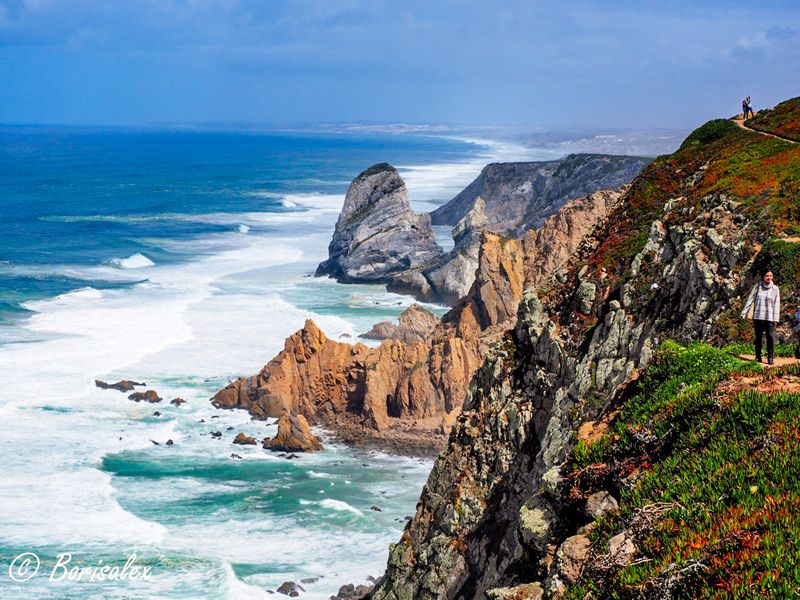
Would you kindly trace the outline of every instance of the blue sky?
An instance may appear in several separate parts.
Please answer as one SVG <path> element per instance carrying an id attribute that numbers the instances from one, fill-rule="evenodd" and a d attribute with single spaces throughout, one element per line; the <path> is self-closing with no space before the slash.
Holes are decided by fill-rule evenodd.
<path id="1" fill-rule="evenodd" d="M 700 1 L 473 1 L 229 0 L 0 0 L 0 122 L 90 124 L 386 122 L 476 124 L 516 124 L 554 128 L 587 127 L 692 127 L 710 118 L 735 113 L 743 95 L 750 94 L 757 109 L 800 94 L 800 1 Z"/>

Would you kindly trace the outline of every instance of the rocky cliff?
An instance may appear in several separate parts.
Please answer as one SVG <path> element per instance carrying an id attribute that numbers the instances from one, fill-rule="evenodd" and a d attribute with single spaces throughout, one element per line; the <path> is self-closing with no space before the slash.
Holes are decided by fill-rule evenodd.
<path id="1" fill-rule="evenodd" d="M 443 250 L 436 244 L 429 216 L 425 214 L 415 214 L 410 208 L 405 185 L 395 168 L 383 163 L 372 166 L 357 176 L 350 185 L 329 248 L 329 258 L 318 266 L 316 276 L 329 275 L 342 282 L 386 282 L 394 274 L 425 265 L 443 254 Z"/>
<path id="2" fill-rule="evenodd" d="M 529 230 L 539 227 L 547 216 L 551 215 L 567 201 L 604 189 L 615 189 L 627 184 L 651 161 L 647 158 L 593 154 L 574 154 L 558 160 L 539 162 L 499 163 L 487 165 L 473 182 L 453 199 L 430 214 L 434 225 L 454 225 L 470 211 L 478 197 L 484 200 L 489 230 L 505 235 L 516 237 Z"/>
<path id="3" fill-rule="evenodd" d="M 348 439 L 370 438 L 393 439 L 398 430 L 403 440 L 437 449 L 441 448 L 447 430 L 461 408 L 467 386 L 489 347 L 515 322 L 518 304 L 526 286 L 536 284 L 560 266 L 573 252 L 620 195 L 615 192 L 600 192 L 569 203 L 521 242 L 486 232 L 482 233 L 478 267 L 469 292 L 432 328 L 429 314 L 414 306 L 401 316 L 399 329 L 383 328 L 388 338 L 376 349 L 329 340 L 311 320 L 304 327 L 286 340 L 284 349 L 255 376 L 239 378 L 213 397 L 216 407 L 246 409 L 256 418 L 278 417 L 285 412 L 302 414 L 313 423 L 324 423 L 341 432 Z"/>
<path id="4" fill-rule="evenodd" d="M 469 386 L 461 412 L 423 490 L 414 517 L 391 552 L 386 573 L 370 596 L 377 599 L 488 598 L 597 597 L 581 584 L 591 539 L 579 535 L 588 518 L 577 516 L 565 486 L 568 460 L 579 431 L 607 428 L 632 385 L 664 339 L 720 341 L 748 330 L 738 317 L 743 297 L 754 281 L 753 266 L 770 264 L 790 291 L 795 291 L 800 255 L 792 238 L 775 237 L 798 230 L 800 147 L 738 128 L 726 121 L 712 121 L 691 134 L 677 153 L 657 159 L 635 180 L 598 229 L 584 241 L 561 272 L 538 287 L 528 289 L 520 303 L 516 326 L 491 350 Z M 612 556 L 606 564 L 617 571 L 640 556 L 644 562 L 659 551 L 658 545 L 643 549 L 632 534 L 608 542 Z M 656 586 L 636 588 L 616 597 L 698 597 L 682 587 Z M 683 563 L 678 553 L 678 561 L 657 577 L 669 579 L 676 569 L 700 575 L 717 563 Z M 628 464 L 632 496 L 637 494 L 637 474 L 648 468 L 646 463 Z M 615 505 L 606 496 L 594 498 L 592 517 Z M 645 426 L 630 433 L 642 444 L 658 441 Z M 725 495 L 715 499 L 714 510 L 724 510 L 736 499 Z M 638 516 L 655 522 L 656 510 Z"/>
<path id="5" fill-rule="evenodd" d="M 436 222 L 452 224 L 453 249 L 446 253 L 435 243 L 428 216 L 414 214 L 410 209 L 403 181 L 395 169 L 387 164 L 374 165 L 354 179 L 349 189 L 329 247 L 329 258 L 318 266 L 316 276 L 329 275 L 343 282 L 369 281 L 386 283 L 390 291 L 412 295 L 419 300 L 452 305 L 469 292 L 478 263 L 481 235 L 486 230 L 517 238 L 538 227 L 568 201 L 602 189 L 615 189 L 629 182 L 649 160 L 636 157 L 601 155 L 571 155 L 563 159 L 540 163 L 505 163 L 488 165 L 474 182 L 454 199 L 431 214 Z"/>

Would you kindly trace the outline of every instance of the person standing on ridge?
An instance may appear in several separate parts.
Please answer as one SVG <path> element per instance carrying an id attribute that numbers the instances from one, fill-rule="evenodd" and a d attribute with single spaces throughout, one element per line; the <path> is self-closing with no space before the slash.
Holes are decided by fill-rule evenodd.
<path id="1" fill-rule="evenodd" d="M 748 113 L 752 118 L 754 115 L 753 111 L 750 105 L 751 103 L 751 99 L 748 95 L 742 102 L 742 109 L 743 119 L 746 120 L 748 119 Z"/>
<path id="2" fill-rule="evenodd" d="M 755 360 L 760 363 L 762 355 L 762 335 L 766 334 L 768 364 L 774 365 L 774 327 L 780 317 L 780 288 L 773 283 L 773 273 L 767 270 L 762 273 L 762 280 L 754 285 L 742 312 L 741 317 L 753 320 L 755 335 Z"/>

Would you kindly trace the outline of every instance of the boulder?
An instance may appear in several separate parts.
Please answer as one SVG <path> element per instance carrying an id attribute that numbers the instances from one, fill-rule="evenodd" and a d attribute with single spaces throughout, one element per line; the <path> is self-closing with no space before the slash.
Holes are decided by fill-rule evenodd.
<path id="1" fill-rule="evenodd" d="M 556 567 L 559 578 L 570 584 L 575 584 L 578 580 L 580 576 L 582 568 L 588 557 L 591 545 L 591 541 L 587 535 L 579 534 L 567 538 L 561 545 L 557 553 L 556 560 Z"/>
<path id="2" fill-rule="evenodd" d="M 440 319 L 417 304 L 413 304 L 399 316 L 399 326 L 387 321 L 379 322 L 368 332 L 358 337 L 372 339 L 393 339 L 401 341 L 407 344 L 424 341 L 433 332 Z"/>
<path id="3" fill-rule="evenodd" d="M 597 519 L 608 512 L 618 509 L 618 502 L 607 491 L 599 491 L 590 495 L 587 500 L 585 511 L 590 518 Z"/>
<path id="4" fill-rule="evenodd" d="M 186 403 L 186 400 L 182 398 L 178 397 L 179 398 L 175 398 L 170 401 L 170 404 L 176 406 L 176 407 L 182 405 L 180 404 Z"/>
<path id="5" fill-rule="evenodd" d="M 279 586 L 277 590 L 278 593 L 291 597 L 298 597 L 300 593 L 306 591 L 303 587 L 296 583 L 291 581 L 286 581 Z"/>
<path id="6" fill-rule="evenodd" d="M 145 401 L 151 403 L 157 403 L 162 401 L 162 398 L 158 396 L 157 392 L 153 390 L 148 390 L 144 392 L 135 392 L 129 395 L 128 399 L 136 402 Z"/>
<path id="7" fill-rule="evenodd" d="M 636 547 L 629 532 L 624 531 L 609 539 L 608 546 L 608 556 L 613 564 L 620 566 L 624 566 L 631 562 L 636 553 Z"/>
<path id="8" fill-rule="evenodd" d="M 435 243 L 435 237 L 428 214 L 415 214 L 410 207 L 404 182 L 395 168 L 385 163 L 370 167 L 355 178 L 349 188 L 329 246 L 329 258 L 318 266 L 316 276 L 330 275 L 341 282 L 388 282 L 395 274 L 419 267 L 442 255 L 444 251 Z"/>
<path id="9" fill-rule="evenodd" d="M 257 443 L 253 437 L 245 435 L 242 431 L 235 436 L 233 442 L 234 444 L 243 445 L 256 445 Z"/>
<path id="10" fill-rule="evenodd" d="M 275 437 L 263 440 L 263 448 L 275 451 L 300 452 L 306 452 L 322 450 L 321 440 L 312 434 L 309 424 L 304 416 L 286 413 L 279 418 L 278 425 L 278 431 Z"/>
<path id="11" fill-rule="evenodd" d="M 396 333 L 397 335 L 398 326 L 390 321 L 382 321 L 373 325 L 373 327 L 368 332 L 358 335 L 359 338 L 379 340 L 390 339 L 395 339 Z"/>

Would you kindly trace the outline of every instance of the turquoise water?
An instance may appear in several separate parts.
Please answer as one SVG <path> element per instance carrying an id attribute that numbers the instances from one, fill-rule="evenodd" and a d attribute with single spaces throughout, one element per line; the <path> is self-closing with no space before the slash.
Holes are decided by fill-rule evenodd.
<path id="1" fill-rule="evenodd" d="M 426 137 L 375 135 L 331 135 L 279 132 L 252 134 L 76 129 L 7 128 L 0 130 L 0 409 L 4 476 L 0 481 L 0 598 L 265 598 L 284 581 L 311 578 L 303 598 L 326 598 L 345 583 L 360 583 L 384 570 L 389 544 L 397 540 L 430 468 L 430 460 L 353 450 L 326 439 L 326 451 L 290 460 L 257 447 L 233 446 L 231 440 L 240 430 L 259 439 L 275 433 L 274 423 L 252 422 L 244 411 L 216 411 L 207 399 L 234 377 L 255 373 L 282 348 L 284 339 L 312 317 L 330 337 L 342 339 L 367 331 L 376 320 L 396 317 L 411 301 L 372 285 L 347 286 L 309 276 L 323 257 L 349 181 L 370 164 L 386 160 L 401 167 L 415 208 L 426 209 L 452 197 L 492 158 L 530 158 L 513 148 Z M 67 552 L 73 555 L 71 566 L 123 565 L 135 553 L 135 564 L 152 569 L 149 580 L 59 581 L 58 561 Z M 187 404 L 136 404 L 117 391 L 96 389 L 94 379 L 113 381 L 123 378 L 145 381 L 166 400 L 181 396 Z M 15 556 L 28 552 L 38 555 L 40 570 L 27 582 L 12 580 Z"/>

